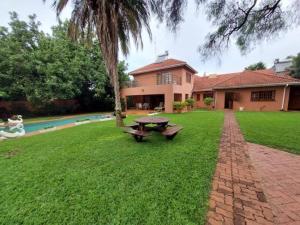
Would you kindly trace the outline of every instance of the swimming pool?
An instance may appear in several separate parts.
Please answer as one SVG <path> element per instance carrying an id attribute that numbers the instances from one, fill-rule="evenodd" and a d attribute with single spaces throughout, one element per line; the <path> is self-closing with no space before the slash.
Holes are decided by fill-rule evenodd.
<path id="1" fill-rule="evenodd" d="M 85 116 L 78 116 L 64 119 L 60 119 L 49 121 L 33 123 L 24 124 L 24 128 L 26 133 L 29 133 L 57 127 L 66 125 L 71 124 L 78 124 L 93 121 L 99 121 L 112 119 L 112 116 L 108 115 L 87 115 Z M 7 130 L 7 127 L 6 129 L 2 128 L 2 130 Z"/>
<path id="2" fill-rule="evenodd" d="M 79 116 L 66 119 L 62 119 L 50 121 L 34 123 L 24 124 L 25 132 L 28 133 L 54 127 L 61 126 L 69 124 L 76 123 L 92 121 L 99 121 L 107 119 L 112 118 L 111 116 L 107 115 L 89 115 L 87 116 Z"/>

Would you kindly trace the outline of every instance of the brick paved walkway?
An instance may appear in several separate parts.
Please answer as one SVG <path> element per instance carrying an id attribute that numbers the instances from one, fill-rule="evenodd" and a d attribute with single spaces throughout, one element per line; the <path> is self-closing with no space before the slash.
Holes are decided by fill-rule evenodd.
<path id="1" fill-rule="evenodd" d="M 295 225 L 300 225 L 300 156 L 277 150 L 256 144 L 248 143 L 250 155 L 254 166 L 261 180 L 262 185 L 268 200 L 273 210 L 275 217 L 276 224 Z"/>
<path id="2" fill-rule="evenodd" d="M 215 225 L 216 224 L 233 224 L 238 225 L 249 224 L 274 224 L 274 217 L 270 206 L 267 202 L 259 180 L 254 168 L 251 165 L 247 144 L 245 141 L 234 116 L 233 112 L 227 111 L 225 114 L 224 124 L 219 153 L 219 157 L 213 182 L 209 205 L 209 210 L 207 216 L 207 224 Z"/>

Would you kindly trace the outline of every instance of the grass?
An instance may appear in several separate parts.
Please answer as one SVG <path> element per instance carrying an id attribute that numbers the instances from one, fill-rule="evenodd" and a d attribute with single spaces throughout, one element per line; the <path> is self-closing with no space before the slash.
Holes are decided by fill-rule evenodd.
<path id="1" fill-rule="evenodd" d="M 223 112 L 203 112 L 199 111 L 177 115 L 166 115 L 173 122 L 184 126 L 184 130 L 172 141 L 165 140 L 160 134 L 153 134 L 144 143 L 136 143 L 133 138 L 114 127 L 114 121 L 88 124 L 53 132 L 0 143 L 0 224 L 106 224 L 152 225 L 159 224 L 169 225 L 196 224 L 204 224 L 211 182 L 215 167 L 223 118 Z M 125 122 L 130 124 L 132 117 Z"/>
<path id="2" fill-rule="evenodd" d="M 300 137 L 300 112 L 237 112 L 236 115 L 240 125 L 242 131 L 247 141 L 264 145 L 284 150 L 293 153 L 300 154 L 300 139 L 297 137 Z"/>

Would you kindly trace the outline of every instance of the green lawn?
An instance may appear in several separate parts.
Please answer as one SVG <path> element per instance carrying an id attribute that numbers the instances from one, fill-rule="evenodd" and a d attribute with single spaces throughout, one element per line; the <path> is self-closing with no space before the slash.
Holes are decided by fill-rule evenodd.
<path id="1" fill-rule="evenodd" d="M 219 142 L 223 120 L 223 112 L 205 112 L 200 111 L 177 115 L 167 115 L 173 122 L 184 126 L 184 130 L 172 141 L 168 141 L 158 134 L 152 135 L 146 142 L 136 143 L 133 138 L 114 127 L 114 121 L 103 122 L 88 124 L 44 134 L 8 141 L 0 142 L 0 224 L 97 224 L 126 224 L 133 225 L 137 224 L 162 225 L 204 224 L 211 182 L 216 163 Z"/>
<path id="2" fill-rule="evenodd" d="M 237 112 L 236 115 L 240 125 L 242 131 L 247 141 L 277 148 L 288 151 L 293 153 L 300 154 L 300 113 L 296 112 Z"/>

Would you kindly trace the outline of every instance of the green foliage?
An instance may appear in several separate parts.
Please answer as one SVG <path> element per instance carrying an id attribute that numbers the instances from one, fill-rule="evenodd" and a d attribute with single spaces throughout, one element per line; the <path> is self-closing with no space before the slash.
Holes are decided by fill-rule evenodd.
<path id="1" fill-rule="evenodd" d="M 214 99 L 211 97 L 206 97 L 204 100 L 204 104 L 207 106 L 211 106 L 212 102 L 213 104 Z"/>
<path id="2" fill-rule="evenodd" d="M 83 225 L 92 224 L 105 225 L 110 224 L 151 225 L 160 224 L 164 225 L 205 224 L 212 179 L 216 166 L 223 116 L 222 112 L 195 112 L 182 115 L 176 114 L 164 114 L 172 122 L 183 126 L 184 130 L 179 133 L 173 141 L 168 141 L 160 134 L 154 134 L 141 144 L 137 144 L 131 136 L 122 132 L 114 126 L 114 121 L 92 123 L 39 135 L 8 141 L 0 142 L 0 181 L 1 185 L 0 206 L 0 224 L 78 224 Z M 129 124 L 135 118 L 131 117 L 125 121 Z"/>
<path id="3" fill-rule="evenodd" d="M 195 0 L 198 7 L 202 6 L 207 17 L 215 29 L 206 35 L 206 40 L 204 44 L 199 47 L 199 51 L 204 59 L 220 55 L 234 42 L 238 46 L 242 53 L 245 53 L 253 48 L 257 43 L 274 38 L 282 31 L 293 28 L 300 25 L 299 21 L 300 17 L 300 7 L 299 0 L 289 0 L 286 4 L 281 0 L 208 0 Z M 184 20 L 184 6 L 193 1 L 183 0 L 162 0 L 157 2 L 158 8 L 164 6 L 163 14 L 167 19 L 167 24 L 173 31 L 177 28 L 179 23 Z"/>
<path id="4" fill-rule="evenodd" d="M 181 112 L 184 108 L 185 106 L 186 108 L 186 102 L 175 101 L 174 103 L 173 101 L 173 107 L 177 112 Z"/>
<path id="5" fill-rule="evenodd" d="M 252 64 L 247 67 L 245 67 L 245 70 L 257 70 L 266 69 L 266 65 L 262 62 L 260 60 L 260 62 L 253 64 Z"/>
<path id="6" fill-rule="evenodd" d="M 111 109 L 113 105 L 113 93 L 110 81 L 107 74 L 99 47 L 96 41 L 90 43 L 90 46 L 83 42 L 79 41 L 75 42 L 71 41 L 67 35 L 68 27 L 69 22 L 60 23 L 52 28 L 52 35 L 48 35 L 39 30 L 40 23 L 36 21 L 36 15 L 29 16 L 29 23 L 19 19 L 17 14 L 14 11 L 11 15 L 11 20 L 9 24 L 9 28 L 3 27 L 0 28 L 0 97 L 4 95 L 11 100 L 27 100 L 34 104 L 40 110 L 48 106 L 53 100 L 60 99 L 72 99 L 76 98 L 83 99 L 82 102 L 101 102 L 108 105 Z M 127 68 L 125 62 L 120 62 L 118 69 L 121 83 L 125 82 L 128 77 L 125 71 Z"/>
<path id="7" fill-rule="evenodd" d="M 300 154 L 300 138 L 295 138 L 300 136 L 300 112 L 237 112 L 236 115 L 242 131 L 247 141 L 272 147 L 297 154 Z"/>
<path id="8" fill-rule="evenodd" d="M 291 70 L 291 75 L 296 78 L 300 78 L 300 53 L 298 53 L 297 56 L 293 57 L 293 62 Z"/>
<path id="9" fill-rule="evenodd" d="M 193 107 L 193 106 L 195 102 L 196 101 L 192 98 L 189 98 L 185 100 L 186 105 L 192 107 Z"/>

